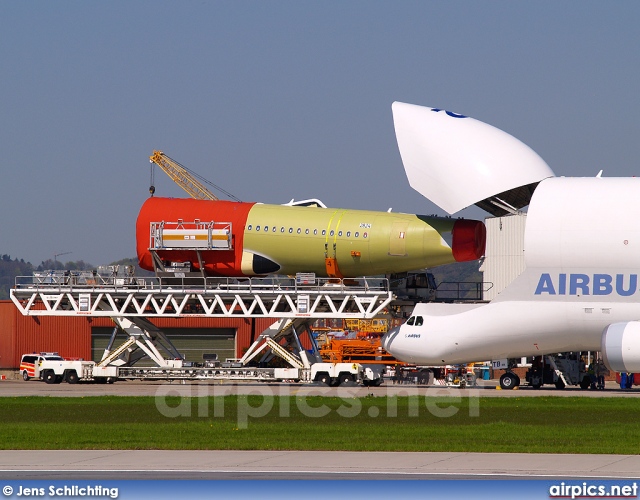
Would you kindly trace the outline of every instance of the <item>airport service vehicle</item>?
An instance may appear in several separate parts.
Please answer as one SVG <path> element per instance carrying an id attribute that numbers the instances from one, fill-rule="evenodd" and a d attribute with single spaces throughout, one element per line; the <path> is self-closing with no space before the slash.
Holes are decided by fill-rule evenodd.
<path id="1" fill-rule="evenodd" d="M 71 384 L 75 384 L 81 380 L 85 380 L 92 377 L 92 371 L 95 363 L 91 361 L 77 360 L 53 359 L 49 359 L 42 362 L 40 369 L 40 378 L 49 384 L 59 383 L 65 381 Z M 113 382 L 115 377 L 107 377 L 104 381 Z"/>
<path id="2" fill-rule="evenodd" d="M 24 354 L 21 358 L 19 369 L 23 379 L 26 381 L 32 378 L 42 378 L 42 374 L 43 370 L 42 366 L 44 362 L 63 361 L 65 360 L 56 352 L 43 352 L 37 353 Z"/>
<path id="3" fill-rule="evenodd" d="M 560 354 L 543 356 L 534 358 L 528 371 L 525 376 L 528 383 L 533 387 L 537 389 L 546 384 L 554 384 L 558 389 L 562 389 L 569 385 L 578 385 L 583 389 L 588 389 L 591 385 L 591 380 L 586 368 L 586 364 L 581 358 L 581 353 L 558 353 Z"/>
<path id="4" fill-rule="evenodd" d="M 638 300 L 640 265 L 640 178 L 582 178 L 555 177 L 548 165 L 528 147 L 510 135 L 474 119 L 441 110 L 394 102 L 393 109 L 397 137 L 404 165 L 412 186 L 450 214 L 474 203 L 500 218 L 529 204 L 524 235 L 525 271 L 490 302 L 485 304 L 417 304 L 408 322 L 384 336 L 382 347 L 399 359 L 418 364 L 457 364 L 479 359 L 499 359 L 582 351 L 601 351 L 608 369 L 620 372 L 640 372 L 640 304 Z"/>
<path id="5" fill-rule="evenodd" d="M 313 363 L 307 368 L 264 368 L 243 366 L 239 363 L 171 363 L 171 366 L 157 367 L 121 367 L 112 365 L 102 366 L 93 361 L 73 360 L 66 360 L 59 356 L 41 357 L 40 366 L 34 377 L 23 375 L 23 379 L 37 378 L 49 384 L 56 384 L 63 381 L 73 384 L 80 382 L 112 383 L 118 380 L 250 380 L 278 382 L 282 381 L 305 382 L 316 382 L 329 386 L 362 384 L 367 385 L 380 385 L 382 372 L 374 367 L 352 363 Z"/>

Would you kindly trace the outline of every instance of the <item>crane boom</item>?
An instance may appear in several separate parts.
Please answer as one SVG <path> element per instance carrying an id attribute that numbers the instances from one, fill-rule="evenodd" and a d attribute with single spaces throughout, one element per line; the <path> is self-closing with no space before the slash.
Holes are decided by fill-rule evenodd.
<path id="1" fill-rule="evenodd" d="M 213 194 L 201 183 L 183 166 L 160 151 L 156 150 L 150 157 L 150 162 L 157 165 L 177 184 L 193 198 L 205 200 L 216 200 L 220 199 Z"/>

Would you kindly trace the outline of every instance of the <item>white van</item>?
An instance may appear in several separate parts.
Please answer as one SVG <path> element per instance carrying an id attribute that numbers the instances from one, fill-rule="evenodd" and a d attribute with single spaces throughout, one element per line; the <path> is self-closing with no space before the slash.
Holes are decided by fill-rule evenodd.
<path id="1" fill-rule="evenodd" d="M 57 353 L 49 353 L 43 352 L 39 353 L 25 354 L 22 356 L 19 369 L 22 375 L 23 380 L 27 381 L 31 378 L 41 379 L 41 366 L 43 361 L 63 361 L 64 359 Z"/>

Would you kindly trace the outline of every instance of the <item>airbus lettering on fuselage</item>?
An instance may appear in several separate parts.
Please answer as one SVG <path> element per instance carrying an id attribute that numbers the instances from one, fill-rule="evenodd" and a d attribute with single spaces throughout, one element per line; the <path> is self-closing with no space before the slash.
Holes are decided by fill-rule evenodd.
<path id="1" fill-rule="evenodd" d="M 588 295 L 601 296 L 616 295 L 625 297 L 635 295 L 638 291 L 638 274 L 619 274 L 595 273 L 591 275 L 579 273 L 562 273 L 555 275 L 548 273 L 541 273 L 534 295 L 573 295 L 577 296 Z"/>

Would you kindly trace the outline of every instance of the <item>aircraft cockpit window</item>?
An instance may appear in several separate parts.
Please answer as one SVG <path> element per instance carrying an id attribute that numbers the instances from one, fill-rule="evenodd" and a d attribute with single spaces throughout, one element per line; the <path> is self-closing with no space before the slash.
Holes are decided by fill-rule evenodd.
<path id="1" fill-rule="evenodd" d="M 419 316 L 416 316 L 415 326 L 422 326 L 423 324 L 423 317 Z"/>
<path id="2" fill-rule="evenodd" d="M 406 324 L 411 326 L 414 325 L 415 321 L 415 317 L 411 316 L 413 317 L 410 317 Z"/>

